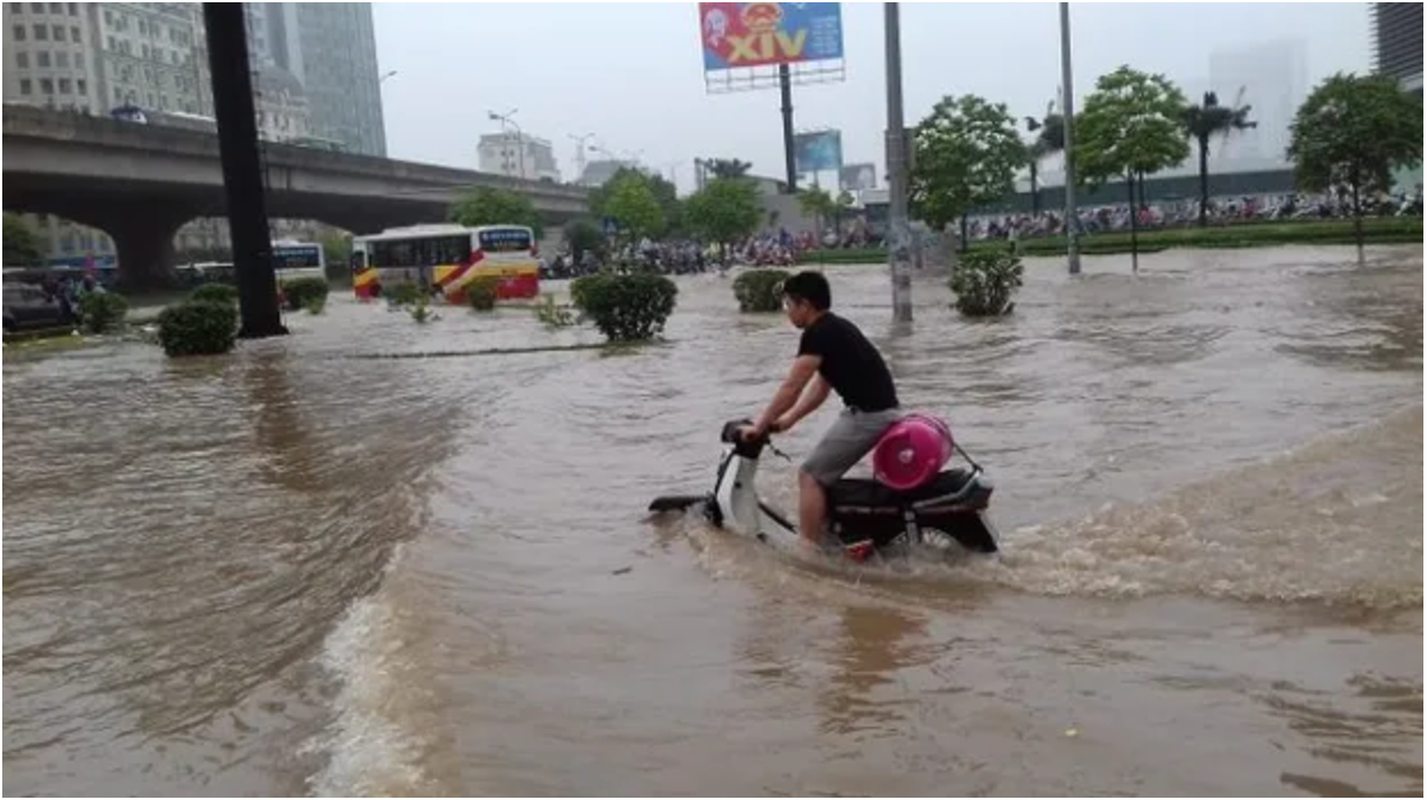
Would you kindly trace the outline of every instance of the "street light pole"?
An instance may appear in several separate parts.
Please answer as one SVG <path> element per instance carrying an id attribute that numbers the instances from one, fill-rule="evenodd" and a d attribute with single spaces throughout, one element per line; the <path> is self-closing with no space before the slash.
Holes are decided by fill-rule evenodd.
<path id="1" fill-rule="evenodd" d="M 885 36 L 887 119 L 886 145 L 889 188 L 889 215 L 887 241 L 892 290 L 894 322 L 910 323 L 913 319 L 911 296 L 911 276 L 907 138 L 905 134 L 902 90 L 899 3 L 885 3 Z"/>
<path id="2" fill-rule="evenodd" d="M 1063 99 L 1062 107 L 1064 137 L 1063 141 L 1065 197 L 1064 222 L 1067 244 L 1068 272 L 1073 275 L 1080 273 L 1077 206 L 1075 190 L 1074 137 L 1074 110 L 1070 35 L 1069 2 L 1060 2 L 1060 20 Z"/>
<path id="3" fill-rule="evenodd" d="M 488 110 L 488 117 L 493 120 L 501 121 L 503 137 L 509 144 L 509 134 L 505 131 L 508 125 L 516 130 L 517 140 L 519 166 L 519 174 L 522 179 L 526 178 L 524 167 L 524 149 L 523 133 L 519 125 L 514 121 L 513 116 L 519 109 L 514 109 L 502 115 Z"/>
<path id="4" fill-rule="evenodd" d="M 595 138 L 595 134 L 588 132 L 582 135 L 568 134 L 569 138 L 577 143 L 576 154 L 576 183 L 580 182 L 583 178 L 586 162 L 585 154 L 586 148 L 586 142 L 591 139 Z"/>

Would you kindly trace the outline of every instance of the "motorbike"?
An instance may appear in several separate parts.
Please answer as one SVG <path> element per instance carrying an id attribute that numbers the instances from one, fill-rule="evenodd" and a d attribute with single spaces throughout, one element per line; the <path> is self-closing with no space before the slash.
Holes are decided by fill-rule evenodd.
<path id="1" fill-rule="evenodd" d="M 958 445 L 952 449 L 968 466 L 943 469 L 930 482 L 909 491 L 896 491 L 873 479 L 843 478 L 827 489 L 829 539 L 850 559 L 859 563 L 877 555 L 890 555 L 916 545 L 946 550 L 955 545 L 973 553 L 991 555 L 1000 553 L 999 534 L 988 513 L 994 484 L 984 470 Z M 799 535 L 796 523 L 758 496 L 755 482 L 760 458 L 765 450 L 786 458 L 767 437 L 745 441 L 739 429 L 752 423 L 748 419 L 727 421 L 721 431 L 722 453 L 718 463 L 713 491 L 706 494 L 660 496 L 651 502 L 648 510 L 657 514 L 698 509 L 714 525 L 768 542 L 773 535 Z"/>

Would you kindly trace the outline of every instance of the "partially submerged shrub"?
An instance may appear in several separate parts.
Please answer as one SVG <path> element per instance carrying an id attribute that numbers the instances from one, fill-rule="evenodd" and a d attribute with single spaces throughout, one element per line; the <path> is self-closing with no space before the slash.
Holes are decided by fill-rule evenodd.
<path id="1" fill-rule="evenodd" d="M 956 296 L 955 307 L 962 314 L 975 317 L 998 316 L 1010 313 L 1014 309 L 1013 296 L 1022 285 L 1023 267 L 1019 256 L 1003 251 L 972 251 L 963 253 L 951 270 L 950 286 Z"/>
<path id="2" fill-rule="evenodd" d="M 465 290 L 470 307 L 475 310 L 486 311 L 494 309 L 497 301 L 497 290 L 501 279 L 494 276 L 481 276 L 468 283 Z"/>
<path id="3" fill-rule="evenodd" d="M 298 278 L 281 282 L 281 289 L 288 308 L 295 311 L 305 308 L 309 300 L 314 297 L 321 297 L 325 300 L 329 292 L 329 286 L 325 278 L 311 277 L 313 278 Z"/>
<path id="4" fill-rule="evenodd" d="M 191 300 L 166 308 L 158 317 L 158 339 L 166 354 L 172 357 L 221 354 L 229 352 L 235 345 L 238 322 L 238 309 L 234 304 L 215 300 Z"/>
<path id="5" fill-rule="evenodd" d="M 403 282 L 395 285 L 385 292 L 390 302 L 399 306 L 411 305 L 424 300 L 424 293 L 418 284 L 411 282 Z"/>
<path id="6" fill-rule="evenodd" d="M 311 315 L 319 315 L 324 312 L 326 300 L 326 296 L 313 296 L 308 298 L 303 308 Z"/>
<path id="7" fill-rule="evenodd" d="M 733 290 L 741 312 L 772 312 L 780 310 L 782 301 L 780 294 L 782 285 L 789 276 L 788 271 L 776 269 L 755 269 L 742 272 L 734 281 Z"/>
<path id="8" fill-rule="evenodd" d="M 537 319 L 548 328 L 560 328 L 572 326 L 576 323 L 575 315 L 568 308 L 557 304 L 553 295 L 545 295 L 543 301 L 537 305 L 535 311 Z"/>
<path id="9" fill-rule="evenodd" d="M 572 284 L 572 297 L 577 306 L 610 341 L 625 342 L 647 340 L 662 332 L 665 322 L 673 311 L 678 290 L 674 282 L 665 276 L 641 272 L 623 275 L 602 272 L 581 278 Z"/>
<path id="10" fill-rule="evenodd" d="M 92 333 L 104 333 L 119 325 L 123 320 L 128 310 L 128 303 L 122 296 L 109 292 L 93 291 L 82 296 L 79 303 L 80 316 L 85 329 Z"/>
<path id="11" fill-rule="evenodd" d="M 198 301 L 227 302 L 235 305 L 239 303 L 239 292 L 235 286 L 222 283 L 205 283 L 192 292 L 191 299 Z"/>
<path id="12" fill-rule="evenodd" d="M 410 304 L 409 313 L 413 320 L 420 324 L 424 324 L 435 317 L 435 313 L 432 310 L 426 297 L 419 295 L 416 301 Z"/>

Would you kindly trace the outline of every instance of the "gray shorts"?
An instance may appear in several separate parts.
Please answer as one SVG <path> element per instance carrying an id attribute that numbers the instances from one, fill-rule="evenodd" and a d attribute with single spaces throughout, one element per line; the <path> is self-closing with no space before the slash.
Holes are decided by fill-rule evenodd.
<path id="1" fill-rule="evenodd" d="M 864 412 L 844 409 L 800 467 L 823 486 L 830 486 L 869 453 L 887 428 L 905 416 L 901 410 L 895 408 L 876 412 Z"/>

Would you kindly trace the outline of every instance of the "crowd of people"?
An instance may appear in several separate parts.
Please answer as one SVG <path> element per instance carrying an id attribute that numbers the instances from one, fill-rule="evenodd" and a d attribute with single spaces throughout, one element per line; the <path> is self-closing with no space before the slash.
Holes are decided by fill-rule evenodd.
<path id="1" fill-rule="evenodd" d="M 1291 193 L 1213 199 L 1206 208 L 1206 217 L 1210 224 L 1220 226 L 1242 223 L 1321 219 L 1341 219 L 1353 216 L 1352 196 L 1345 190 L 1317 194 Z M 968 218 L 968 238 L 975 241 L 1053 236 L 1064 234 L 1063 215 L 1055 210 L 1037 213 Z M 1200 202 L 1196 199 L 1147 203 L 1140 206 L 1136 222 L 1138 229 L 1186 227 L 1199 224 Z M 1118 204 L 1079 209 L 1078 221 L 1080 235 L 1130 230 L 1130 204 Z M 1421 216 L 1423 212 L 1421 184 L 1413 193 L 1384 194 L 1363 203 L 1366 214 L 1377 216 Z"/>

